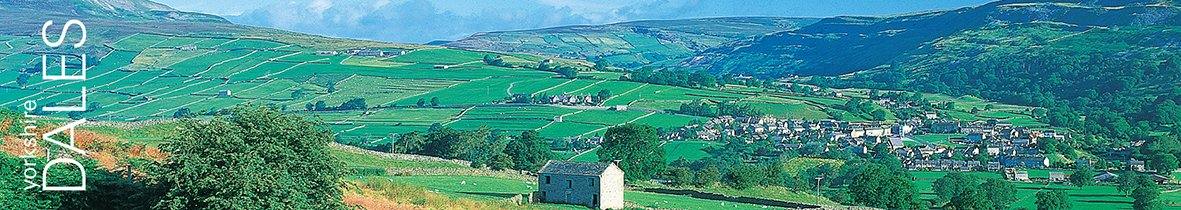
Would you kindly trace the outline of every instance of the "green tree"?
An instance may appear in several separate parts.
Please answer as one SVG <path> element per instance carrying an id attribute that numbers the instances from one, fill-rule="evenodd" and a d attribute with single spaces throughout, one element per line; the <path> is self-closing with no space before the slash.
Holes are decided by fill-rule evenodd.
<path id="1" fill-rule="evenodd" d="M 423 108 L 421 107 L 426 107 L 426 100 L 423 98 L 419 98 L 419 99 L 416 103 L 417 107 Z"/>
<path id="2" fill-rule="evenodd" d="M 759 185 L 760 181 L 765 177 L 765 173 L 763 173 L 764 168 L 751 164 L 741 164 L 731 169 L 727 176 L 731 187 L 738 189 L 745 189 Z"/>
<path id="3" fill-rule="evenodd" d="M 578 70 L 574 68 L 570 67 L 559 67 L 554 71 L 557 73 L 566 78 L 576 78 L 578 74 Z"/>
<path id="4" fill-rule="evenodd" d="M 604 59 L 599 59 L 595 61 L 594 64 L 593 68 L 597 71 L 605 71 L 610 67 L 610 63 Z"/>
<path id="5" fill-rule="evenodd" d="M 1149 176 L 1137 175 L 1133 180 L 1133 190 L 1131 190 L 1131 198 L 1133 198 L 1133 202 L 1131 202 L 1131 208 L 1138 210 L 1154 210 L 1161 209 L 1161 202 L 1156 200 L 1161 196 L 1161 186 L 1156 184 Z"/>
<path id="6" fill-rule="evenodd" d="M 502 152 L 496 152 L 491 158 L 488 165 L 492 170 L 501 170 L 510 168 L 514 166 L 512 158 L 506 154 Z"/>
<path id="7" fill-rule="evenodd" d="M 1068 197 L 1065 191 L 1058 189 L 1053 190 L 1047 190 L 1039 191 L 1036 195 L 1036 200 L 1035 202 L 1038 210 L 1067 210 L 1072 208 L 1072 204 L 1068 201 Z"/>
<path id="8" fill-rule="evenodd" d="M 190 109 L 186 107 L 182 107 L 174 112 L 173 117 L 174 118 L 187 118 L 192 116 L 193 114 Z"/>
<path id="9" fill-rule="evenodd" d="M 959 196 L 967 191 L 976 189 L 978 180 L 976 177 L 972 175 L 958 172 L 952 172 L 936 180 L 933 184 L 932 188 L 937 197 L 937 203 L 949 202 L 954 197 Z"/>
<path id="10" fill-rule="evenodd" d="M 390 152 L 394 153 L 413 154 L 418 154 L 423 150 L 423 146 L 427 143 L 427 139 L 421 134 L 417 131 L 412 131 L 412 132 L 400 135 L 397 140 L 392 143 Z"/>
<path id="11" fill-rule="evenodd" d="M 1153 210 L 1162 209 L 1161 203 L 1157 200 L 1160 195 L 1160 187 L 1150 179 L 1146 178 L 1142 178 L 1137 180 L 1137 187 L 1132 191 L 1131 195 L 1134 200 L 1133 203 L 1133 209 L 1138 210 Z"/>
<path id="12" fill-rule="evenodd" d="M 305 93 L 303 89 L 301 88 L 302 89 L 297 89 L 293 91 L 292 90 L 291 97 L 294 100 L 302 99 L 304 97 Z"/>
<path id="13" fill-rule="evenodd" d="M 1136 172 L 1132 171 L 1125 171 L 1122 173 L 1120 173 L 1120 176 L 1116 178 L 1116 184 L 1117 190 L 1125 194 L 1130 196 L 1130 194 L 1134 189 L 1138 187 L 1139 182 L 1142 176 Z"/>
<path id="14" fill-rule="evenodd" d="M 603 90 L 598 91 L 595 97 L 598 104 L 601 104 L 611 97 L 611 95 L 610 91 L 606 89 L 601 89 Z"/>
<path id="15" fill-rule="evenodd" d="M 1017 189 L 1013 184 L 1003 180 L 995 178 L 990 178 L 980 185 L 979 189 L 981 189 L 985 198 L 987 198 L 987 202 L 991 204 L 992 209 L 1007 209 L 1013 202 L 1017 201 Z"/>
<path id="16" fill-rule="evenodd" d="M 969 188 L 968 188 L 960 194 L 953 197 L 948 204 L 944 206 L 946 209 L 965 210 L 989 209 L 993 208 L 993 204 L 989 203 L 989 200 L 986 196 L 984 190 L 974 186 Z"/>
<path id="17" fill-rule="evenodd" d="M 884 121 L 887 119 L 888 115 L 888 114 L 885 110 L 881 109 L 877 109 L 870 113 L 874 120 L 877 121 Z"/>
<path id="18" fill-rule="evenodd" d="M 544 139 L 539 136 L 538 132 L 531 130 L 523 132 L 513 140 L 509 142 L 505 149 L 504 153 L 511 157 L 513 165 L 512 168 L 519 170 L 527 170 L 531 171 L 539 169 L 542 164 L 549 160 L 554 156 L 547 143 Z"/>
<path id="19" fill-rule="evenodd" d="M 430 103 L 431 107 L 438 107 L 440 103 L 439 98 L 437 97 L 433 97 L 430 99 Z"/>
<path id="20" fill-rule="evenodd" d="M 367 104 L 365 99 L 363 98 L 357 97 L 359 98 L 354 98 L 347 101 L 343 103 L 336 107 L 336 110 L 360 110 L 367 109 Z"/>
<path id="21" fill-rule="evenodd" d="M 1159 153 L 1153 155 L 1151 159 L 1148 162 L 1148 167 L 1161 173 L 1166 175 L 1170 174 L 1177 169 L 1179 164 L 1176 156 L 1172 154 L 1163 153 Z"/>
<path id="22" fill-rule="evenodd" d="M 161 148 L 170 154 L 162 167 L 160 179 L 168 191 L 155 208 L 174 209 L 344 209 L 340 187 L 343 164 L 332 157 L 327 145 L 333 141 L 332 133 L 321 124 L 293 115 L 284 114 L 274 109 L 248 105 L 233 108 L 225 115 L 204 121 L 183 120 L 176 131 Z"/>
<path id="23" fill-rule="evenodd" d="M 423 147 L 422 154 L 426 155 L 452 159 L 460 159 L 472 161 L 475 160 L 487 160 L 487 157 L 472 156 L 476 149 L 484 148 L 486 140 L 491 132 L 485 128 L 472 131 L 462 131 L 444 127 L 434 132 L 426 134 L 427 142 Z M 491 155 L 491 153 L 486 154 Z"/>
<path id="24" fill-rule="evenodd" d="M 1170 124 L 1176 124 L 1177 122 L 1181 122 L 1181 106 L 1178 106 L 1174 101 L 1170 100 L 1165 100 L 1162 104 L 1157 105 L 1155 113 L 1158 122 Z"/>
<path id="25" fill-rule="evenodd" d="M 883 165 L 870 163 L 857 175 L 853 179 L 849 186 L 851 196 L 856 203 L 867 206 L 880 208 L 899 209 L 921 209 L 925 207 L 917 198 L 917 193 L 911 183 L 910 179 L 906 173 L 900 173 L 900 170 L 891 169 Z"/>
<path id="26" fill-rule="evenodd" d="M 327 105 L 324 101 L 320 100 L 315 103 L 313 107 L 313 110 L 322 111 L 327 110 Z"/>
<path id="27" fill-rule="evenodd" d="M 712 186 L 719 182 L 721 177 L 721 173 L 720 169 L 716 166 L 712 165 L 708 165 L 701 170 L 696 173 L 695 178 L 695 184 L 699 187 L 707 187 Z"/>
<path id="28" fill-rule="evenodd" d="M 685 186 L 693 184 L 693 172 L 687 168 L 683 167 L 670 167 L 666 172 L 667 179 L 670 181 L 670 185 L 675 186 Z"/>
<path id="29" fill-rule="evenodd" d="M 1075 186 L 1081 187 L 1090 185 L 1094 183 L 1093 178 L 1095 176 L 1095 172 L 1088 166 L 1078 166 L 1074 171 L 1069 178 L 1070 183 Z"/>
<path id="30" fill-rule="evenodd" d="M 8 154 L 4 152 L 0 152 L 0 167 L 6 170 L 0 171 L 0 196 L 3 200 L 0 204 L 0 209 L 59 209 L 61 199 L 59 194 L 41 193 L 34 189 L 26 190 L 23 188 L 29 185 L 23 182 L 24 176 L 19 169 L 25 168 L 22 159 Z"/>
<path id="31" fill-rule="evenodd" d="M 23 88 L 28 84 L 30 76 L 27 74 L 21 73 L 17 76 L 16 80 L 17 86 L 21 88 Z"/>
<path id="32" fill-rule="evenodd" d="M 488 54 L 490 55 L 485 55 L 483 58 L 483 62 L 488 65 L 495 66 L 506 66 L 503 59 L 500 55 L 494 55 Z"/>
<path id="33" fill-rule="evenodd" d="M 628 124 L 612 127 L 607 130 L 603 140 L 597 153 L 601 161 L 607 161 L 620 160 L 620 168 L 625 171 L 625 175 L 628 180 L 647 180 L 657 173 L 664 170 L 665 164 L 665 156 L 663 148 L 660 147 L 660 141 L 656 129 L 651 126 L 638 124 L 632 124 Z"/>

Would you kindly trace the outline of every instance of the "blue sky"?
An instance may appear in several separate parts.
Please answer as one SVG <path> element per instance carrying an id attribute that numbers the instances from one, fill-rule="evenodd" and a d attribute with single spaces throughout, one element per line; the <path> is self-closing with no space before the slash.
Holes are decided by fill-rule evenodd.
<path id="1" fill-rule="evenodd" d="M 600 24 L 634 20 L 737 16 L 829 17 L 844 15 L 886 15 L 958 8 L 983 4 L 989 0 L 711 0 L 521 0 L 291 0 L 156 0 L 180 10 L 222 15 L 237 23 L 270 27 L 324 35 L 401 42 L 419 43 L 435 40 L 454 40 L 476 32 L 527 29 L 579 24 Z"/>

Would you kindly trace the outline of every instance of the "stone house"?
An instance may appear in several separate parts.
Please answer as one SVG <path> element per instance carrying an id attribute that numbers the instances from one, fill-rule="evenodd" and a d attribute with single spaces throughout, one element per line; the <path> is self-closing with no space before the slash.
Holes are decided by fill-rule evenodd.
<path id="1" fill-rule="evenodd" d="M 1031 181 L 1029 177 L 1028 172 L 1024 170 L 1019 170 L 1012 168 L 1006 168 L 1003 172 L 1004 177 L 1006 180 L 1015 181 L 1027 182 Z"/>
<path id="2" fill-rule="evenodd" d="M 1062 172 L 1049 172 L 1048 177 L 1048 181 L 1057 183 L 1060 182 L 1065 182 L 1069 180 L 1069 176 L 1066 174 Z"/>
<path id="3" fill-rule="evenodd" d="M 588 163 L 564 161 L 556 161 L 550 160 L 538 172 L 538 190 L 535 194 L 536 200 L 546 203 L 574 204 L 599 209 L 624 209 L 624 173 L 618 166 L 618 162 L 608 163 Z"/>
<path id="4" fill-rule="evenodd" d="M 1145 162 L 1133 158 L 1128 161 L 1127 162 L 1128 169 L 1133 171 L 1140 172 L 1145 172 Z"/>

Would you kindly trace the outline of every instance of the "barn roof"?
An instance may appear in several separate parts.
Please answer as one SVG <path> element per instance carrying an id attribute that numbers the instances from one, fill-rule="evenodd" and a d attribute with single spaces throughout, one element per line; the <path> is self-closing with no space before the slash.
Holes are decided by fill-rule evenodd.
<path id="1" fill-rule="evenodd" d="M 582 162 L 560 161 L 550 160 L 539 171 L 540 174 L 556 174 L 577 175 L 598 176 L 602 174 L 606 169 L 610 167 L 610 163 L 592 163 Z"/>

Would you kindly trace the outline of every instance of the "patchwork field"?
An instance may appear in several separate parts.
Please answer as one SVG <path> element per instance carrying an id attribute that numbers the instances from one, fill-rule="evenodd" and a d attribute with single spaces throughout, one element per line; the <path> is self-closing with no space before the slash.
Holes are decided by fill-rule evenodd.
<path id="1" fill-rule="evenodd" d="M 536 130 L 551 138 L 601 134 L 609 126 L 642 120 L 666 127 L 682 126 L 695 117 L 658 113 L 662 108 L 675 107 L 679 102 L 708 97 L 687 94 L 690 90 L 615 80 L 619 74 L 606 72 L 596 73 L 610 79 L 564 79 L 555 77 L 554 73 L 524 68 L 506 68 L 485 65 L 481 60 L 487 53 L 439 48 L 401 49 L 406 54 L 387 58 L 356 56 L 342 54 L 320 55 L 313 48 L 261 39 L 202 37 L 154 34 L 135 34 L 112 41 L 113 49 L 100 56 L 92 56 L 86 82 L 39 81 L 34 77 L 28 83 L 11 81 L 0 84 L 4 92 L 0 106 L 13 107 L 26 100 L 36 100 L 42 104 L 77 105 L 82 103 L 78 95 L 84 86 L 88 91 L 87 103 L 91 110 L 79 116 L 102 121 L 134 121 L 171 118 L 183 109 L 197 116 L 241 104 L 265 104 L 321 118 L 341 137 L 378 138 L 394 133 L 425 130 L 436 123 L 463 129 L 474 129 L 486 126 L 509 131 Z M 511 94 L 594 94 L 602 90 L 613 92 L 612 105 L 623 105 L 645 99 L 652 105 L 621 112 L 575 107 L 543 106 L 502 106 L 498 104 Z M 5 48 L 0 50 L 0 76 L 15 78 L 23 71 L 34 73 L 38 55 L 32 54 L 34 37 L 13 37 L 3 38 Z M 329 109 L 353 99 L 363 99 L 370 111 L 349 110 L 331 111 L 307 109 L 318 103 Z M 501 55 L 515 63 L 535 63 L 544 58 L 528 55 Z M 418 101 L 431 101 L 426 107 L 419 107 Z M 664 98 L 650 98 L 658 93 Z M 565 122 L 558 116 L 569 117 Z M 442 64 L 449 68 L 435 68 Z"/>
<path id="2" fill-rule="evenodd" d="M 37 100 L 39 104 L 78 105 L 80 89 L 87 88 L 89 112 L 76 116 L 103 121 L 134 121 L 171 118 L 183 110 L 199 116 L 241 104 L 269 105 L 323 119 L 340 138 L 378 142 L 389 141 L 390 134 L 424 131 L 436 123 L 462 129 L 488 128 L 509 131 L 536 130 L 549 139 L 601 135 L 607 127 L 627 123 L 642 123 L 664 128 L 678 127 L 706 118 L 668 113 L 682 104 L 699 100 L 745 104 L 770 115 L 783 118 L 818 119 L 833 118 L 826 110 L 845 103 L 848 97 L 820 97 L 761 93 L 763 89 L 732 85 L 719 89 L 695 89 L 621 81 L 619 72 L 581 72 L 588 76 L 577 79 L 558 78 L 555 73 L 526 68 L 509 68 L 485 65 L 481 59 L 491 53 L 439 48 L 393 48 L 383 45 L 372 48 L 402 53 L 391 57 L 356 56 L 345 54 L 318 54 L 326 47 L 306 42 L 287 43 L 255 38 L 150 34 L 135 34 L 112 40 L 105 54 L 92 55 L 87 81 L 42 81 L 35 77 L 21 84 L 14 80 L 0 83 L 6 94 L 0 95 L 0 106 L 13 107 L 26 100 Z M 1037 125 L 1020 107 L 995 104 L 972 98 L 929 95 L 932 100 L 956 101 L 956 119 L 1007 119 L 1016 124 Z M 21 72 L 36 72 L 35 37 L 6 36 L 2 38 L 4 48 L 0 48 L 0 77 L 17 78 Z M 507 105 L 502 103 L 513 94 L 536 96 L 568 94 L 595 95 L 601 91 L 611 93 L 604 106 L 628 106 L 626 111 L 607 110 L 603 107 L 578 107 L 539 105 Z M 532 66 L 546 58 L 522 54 L 499 54 L 502 58 L 516 66 Z M 362 98 L 369 110 L 331 110 L 345 102 Z M 640 37 L 622 37 L 640 48 L 660 47 Z M 336 44 L 331 49 L 367 48 L 362 45 Z M 967 114 L 968 110 L 986 107 L 992 108 L 976 114 Z M 840 90 L 855 97 L 866 90 Z M 834 112 L 855 121 L 863 117 Z M 324 110 L 309 110 L 318 106 Z"/>

